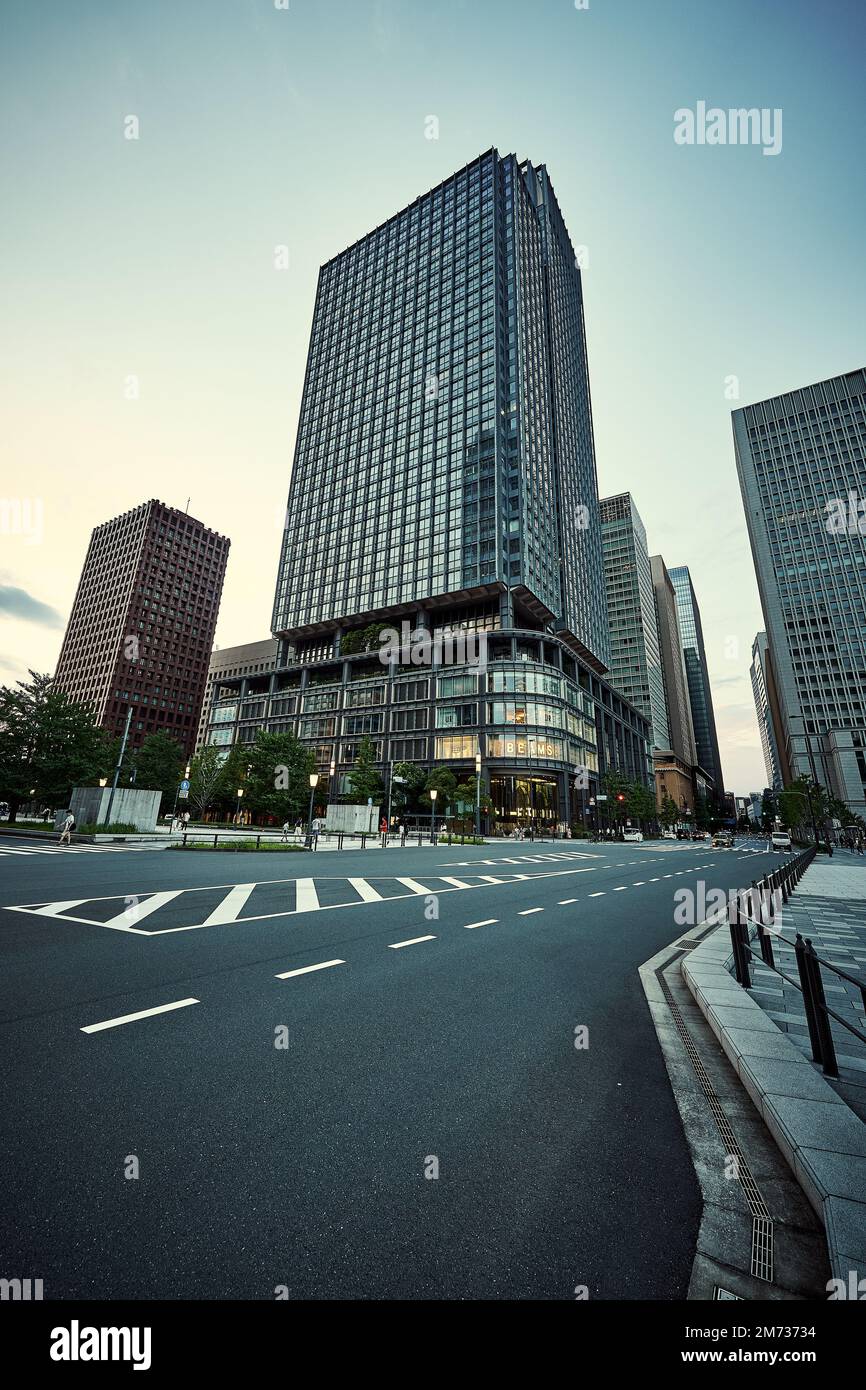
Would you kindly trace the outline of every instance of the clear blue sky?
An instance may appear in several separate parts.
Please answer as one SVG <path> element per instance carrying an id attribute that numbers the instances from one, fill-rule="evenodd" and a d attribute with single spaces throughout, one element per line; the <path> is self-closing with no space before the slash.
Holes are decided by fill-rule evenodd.
<path id="1" fill-rule="evenodd" d="M 843 0 L 592 0 L 583 12 L 570 0 L 289 0 L 288 11 L 267 0 L 88 0 L 13 5 L 5 0 L 0 61 L 2 310 L 3 472 L 0 497 L 28 502 L 41 523 L 2 537 L 0 679 L 15 679 L 27 665 L 52 670 L 92 525 L 151 496 L 184 506 L 233 540 L 218 639 L 222 646 L 266 636 L 318 265 L 491 144 L 548 165 L 573 241 L 589 248 L 584 287 L 601 492 L 632 490 L 650 537 L 669 564 L 689 564 L 703 613 L 727 785 L 740 793 L 763 786 L 764 776 L 747 677 L 750 643 L 761 619 L 734 468 L 730 408 L 864 364 L 864 5 Z M 783 151 L 775 158 L 752 146 L 682 147 L 673 143 L 674 112 L 703 100 L 710 106 L 782 108 Z M 289 271 L 273 269 L 273 246 L 289 245 Z M 122 138 L 126 115 L 139 118 L 139 141 Z M 439 140 L 425 139 L 427 116 L 439 118 Z M 725 398 L 728 377 L 739 378 L 739 401 Z M 139 378 L 139 400 L 124 397 L 128 377 Z"/>

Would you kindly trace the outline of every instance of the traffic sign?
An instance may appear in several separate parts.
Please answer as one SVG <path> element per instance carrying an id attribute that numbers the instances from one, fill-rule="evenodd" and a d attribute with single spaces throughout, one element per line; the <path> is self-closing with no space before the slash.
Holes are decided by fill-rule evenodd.
<path id="1" fill-rule="evenodd" d="M 186 779 L 182 779 L 180 783 L 180 791 L 183 793 L 188 792 L 190 788 L 190 781 Z"/>

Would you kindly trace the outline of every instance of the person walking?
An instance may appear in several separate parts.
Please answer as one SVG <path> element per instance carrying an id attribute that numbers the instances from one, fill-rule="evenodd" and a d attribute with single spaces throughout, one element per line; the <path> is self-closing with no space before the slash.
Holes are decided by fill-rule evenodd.
<path id="1" fill-rule="evenodd" d="M 64 821 L 60 837 L 60 845 L 66 844 L 71 846 L 71 836 L 76 824 L 74 817 L 70 810 Z"/>
<path id="2" fill-rule="evenodd" d="M 289 820 L 283 823 L 282 829 L 281 842 L 288 842 L 291 828 Z"/>

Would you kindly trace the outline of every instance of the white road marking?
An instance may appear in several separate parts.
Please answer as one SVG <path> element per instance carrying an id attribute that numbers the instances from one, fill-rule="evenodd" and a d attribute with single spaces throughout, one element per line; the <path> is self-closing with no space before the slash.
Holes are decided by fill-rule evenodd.
<path id="1" fill-rule="evenodd" d="M 448 886 L 427 887 L 414 879 L 401 877 L 390 880 L 404 885 L 410 890 L 410 894 L 398 894 L 381 900 L 385 902 L 403 901 L 411 894 L 441 894 L 555 877 L 570 877 L 593 870 L 584 867 L 540 871 L 533 873 L 514 873 L 510 877 L 495 879 L 489 875 L 489 881 L 466 885 L 464 889 Z M 66 909 L 104 901 L 122 901 L 122 895 L 114 893 L 81 900 L 25 905 L 6 905 L 4 910 L 49 917 L 64 921 L 96 927 L 106 926 L 104 922 L 75 915 L 59 915 Z M 132 926 L 118 926 L 113 929 L 152 938 L 159 936 L 203 929 L 206 923 L 198 922 L 188 925 L 148 929 Z M 303 909 L 282 909 L 248 916 L 241 919 L 243 925 L 293 916 Z M 220 888 L 231 890 L 239 885 L 233 884 L 221 884 L 174 890 L 183 895 L 192 895 Z M 365 905 L 360 897 L 351 901 L 317 905 L 321 912 Z M 292 877 L 272 880 L 262 880 L 254 886 L 266 887 L 300 882 Z M 330 876 L 330 881 L 348 882 L 348 876 Z"/>
<path id="2" fill-rule="evenodd" d="M 478 876 L 486 882 L 493 884 L 500 884 L 506 881 L 498 877 L 485 875 Z"/>
<path id="3" fill-rule="evenodd" d="M 619 886 L 615 887 L 612 891 L 617 892 L 622 891 L 626 891 L 626 885 L 622 885 L 624 886 Z"/>
<path id="4" fill-rule="evenodd" d="M 592 898 L 605 895 L 605 891 L 597 891 L 599 892 L 594 892 L 588 895 Z"/>
<path id="5" fill-rule="evenodd" d="M 314 880 L 310 878 L 304 878 L 296 880 L 296 913 L 308 911 L 315 911 L 319 909 L 319 901 Z"/>
<path id="6" fill-rule="evenodd" d="M 645 881 L 636 881 L 636 882 L 631 885 L 633 886 L 644 886 Z"/>
<path id="7" fill-rule="evenodd" d="M 414 893 L 427 895 L 433 893 L 435 890 L 426 887 L 413 878 L 405 877 L 398 877 L 396 881 L 402 884 L 408 888 Z"/>
<path id="8" fill-rule="evenodd" d="M 383 901 L 382 895 L 364 878 L 349 878 L 348 882 L 356 891 L 364 902 Z"/>
<path id="9" fill-rule="evenodd" d="M 145 1010 L 114 1018 L 98 1023 L 82 1027 L 80 1031 L 89 1034 L 119 1026 L 145 1018 L 186 1007 L 201 1002 L 194 998 L 187 998 L 182 1000 Z"/>
<path id="10" fill-rule="evenodd" d="M 236 921 L 241 910 L 256 886 L 254 883 L 236 885 L 203 922 L 204 926 L 216 925 Z"/>
<path id="11" fill-rule="evenodd" d="M 559 905 L 566 905 L 573 904 L 579 900 L 575 898 L 571 898 L 569 899 L 559 901 Z"/>
<path id="12" fill-rule="evenodd" d="M 440 876 L 442 881 L 459 888 L 468 888 L 472 886 L 464 881 L 455 877 L 447 876 Z"/>
<path id="13" fill-rule="evenodd" d="M 286 979 L 318 971 L 335 966 L 347 963 L 340 959 L 335 959 L 284 972 L 276 975 L 276 979 Z"/>
<path id="14" fill-rule="evenodd" d="M 467 924 L 464 924 L 465 929 L 473 929 L 497 923 L 499 919 L 484 919 L 484 920 Z"/>
<path id="15" fill-rule="evenodd" d="M 533 915 L 537 913 L 542 912 L 544 909 L 540 907 L 529 909 L 519 911 L 517 915 Z"/>
<path id="16" fill-rule="evenodd" d="M 136 925 L 140 921 L 180 895 L 183 889 L 153 894 L 147 901 L 129 904 L 123 911 L 106 921 L 103 925 L 110 928 L 127 929 Z"/>
<path id="17" fill-rule="evenodd" d="M 409 939 L 396 943 L 390 943 L 388 949 L 399 949 L 431 940 L 436 939 L 435 935 L 426 935 L 415 938 Z"/>
<path id="18" fill-rule="evenodd" d="M 654 877 L 647 881 L 652 883 L 655 882 L 660 881 L 660 877 Z"/>

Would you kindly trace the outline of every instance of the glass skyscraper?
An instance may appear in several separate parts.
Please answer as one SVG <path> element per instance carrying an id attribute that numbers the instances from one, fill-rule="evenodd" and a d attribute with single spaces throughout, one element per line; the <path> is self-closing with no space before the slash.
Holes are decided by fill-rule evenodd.
<path id="1" fill-rule="evenodd" d="M 723 779 L 706 654 L 699 608 L 688 566 L 676 566 L 668 570 L 676 597 L 678 617 L 692 718 L 698 765 L 713 778 L 716 799 L 721 803 L 724 793 Z"/>
<path id="2" fill-rule="evenodd" d="M 782 771 L 772 707 L 773 680 L 769 663 L 767 633 L 761 632 L 755 636 L 752 648 L 752 660 L 750 675 L 767 778 L 766 787 L 778 791 L 783 789 Z"/>
<path id="3" fill-rule="evenodd" d="M 860 814 L 866 813 L 866 373 L 860 369 L 732 412 L 736 459 L 778 699 L 780 757 L 790 776 L 811 775 Z"/>
<path id="4" fill-rule="evenodd" d="M 651 784 L 648 721 L 604 680 L 610 657 L 580 272 L 546 169 L 490 150 L 328 262 L 320 270 L 273 613 L 278 669 L 230 679 L 214 672 L 212 710 L 201 736 L 209 742 L 251 741 L 258 728 L 293 729 L 315 752 L 323 803 L 348 792 L 347 778 L 366 738 L 383 775 L 397 762 L 451 767 L 460 778 L 473 775 L 479 758 L 498 822 L 590 820 L 594 793 L 607 768 Z M 383 661 L 381 628 L 429 636 L 430 656 L 403 650 Z M 483 640 L 483 658 L 443 650 L 447 641 Z"/>
<path id="5" fill-rule="evenodd" d="M 596 671 L 605 671 L 609 654 L 580 272 L 546 169 L 491 150 L 324 265 L 319 277 L 273 617 L 273 631 L 295 639 L 338 633 L 374 614 L 409 612 L 417 605 L 469 593 L 484 601 L 497 594 L 503 623 L 511 625 L 517 608 L 561 632 Z"/>
<path id="6" fill-rule="evenodd" d="M 645 527 L 630 494 L 624 493 L 600 500 L 602 540 L 607 603 L 611 640 L 611 664 L 609 678 L 611 684 L 642 712 L 652 725 L 653 747 L 668 750 L 672 746 L 668 722 L 653 581 Z"/>

